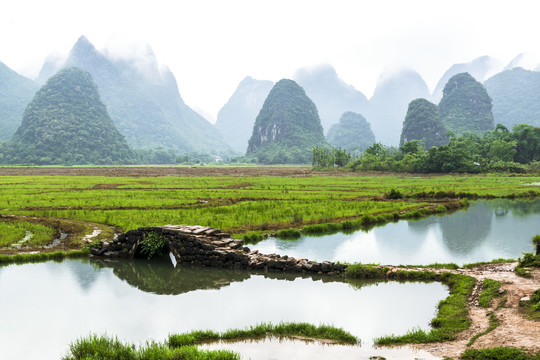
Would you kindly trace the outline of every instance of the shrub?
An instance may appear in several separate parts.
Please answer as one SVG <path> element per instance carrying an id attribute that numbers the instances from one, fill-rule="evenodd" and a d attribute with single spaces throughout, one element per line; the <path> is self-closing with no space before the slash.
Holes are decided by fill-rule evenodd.
<path id="1" fill-rule="evenodd" d="M 140 250 L 141 254 L 146 254 L 148 259 L 150 259 L 155 255 L 162 256 L 165 243 L 162 235 L 156 232 L 149 232 L 142 241 L 140 245 Z"/>

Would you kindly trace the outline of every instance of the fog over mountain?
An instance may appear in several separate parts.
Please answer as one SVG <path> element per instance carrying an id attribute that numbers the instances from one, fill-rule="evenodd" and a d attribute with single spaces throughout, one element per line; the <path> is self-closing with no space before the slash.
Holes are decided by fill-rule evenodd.
<path id="1" fill-rule="evenodd" d="M 356 89 L 351 85 L 346 84 L 338 75 L 334 68 L 328 64 L 311 67 L 306 67 L 297 70 L 293 78 L 306 92 L 307 96 L 316 104 L 321 123 L 325 131 L 328 131 L 331 125 L 338 123 L 339 119 L 345 112 L 349 111 L 361 114 L 365 116 L 369 111 L 370 105 L 368 100 L 364 94 Z"/>
<path id="2" fill-rule="evenodd" d="M 512 59 L 504 69 L 505 70 L 510 70 L 519 67 L 528 70 L 540 71 L 540 58 L 536 55 L 529 53 L 521 53 Z"/>
<path id="3" fill-rule="evenodd" d="M 39 86 L 31 80 L 17 73 L 9 68 L 0 61 L 0 141 L 7 140 L 11 138 L 21 123 L 24 110 L 33 97 Z"/>
<path id="4" fill-rule="evenodd" d="M 376 141 L 381 142 L 386 145 L 398 146 L 400 139 L 402 125 L 406 115 L 408 106 L 411 100 L 418 98 L 429 98 L 430 93 L 426 84 L 420 75 L 415 70 L 405 69 L 393 73 L 381 75 L 377 84 L 374 94 L 370 100 L 371 104 L 371 113 L 366 116 L 370 123 L 375 136 Z"/>
<path id="5" fill-rule="evenodd" d="M 246 151 L 249 139 L 251 137 L 255 120 L 260 111 L 267 96 L 274 85 L 273 81 L 263 80 L 257 80 L 248 76 L 241 81 L 233 94 L 228 101 L 219 112 L 217 117 L 216 126 L 221 133 L 234 150 L 243 153 Z"/>
<path id="6" fill-rule="evenodd" d="M 99 52 L 83 35 L 74 46 L 66 59 L 62 63 L 51 57 L 44 65 L 38 79 L 42 81 L 59 68 L 76 66 L 88 71 L 94 79 L 111 116 L 119 131 L 123 134 L 130 145 L 136 148 L 153 148 L 161 146 L 183 152 L 193 151 L 215 153 L 229 152 L 229 147 L 215 127 L 184 103 L 179 93 L 175 77 L 167 67 L 160 67 L 151 49 L 147 47 L 143 56 L 128 58 L 115 57 L 111 54 Z"/>
<path id="7" fill-rule="evenodd" d="M 441 99 L 443 95 L 443 88 L 451 77 L 459 73 L 467 72 L 479 82 L 483 82 L 491 76 L 503 70 L 503 64 L 497 59 L 487 56 L 483 56 L 466 63 L 454 64 L 445 72 L 437 84 L 434 90 L 431 98 L 434 103 L 438 103 Z"/>

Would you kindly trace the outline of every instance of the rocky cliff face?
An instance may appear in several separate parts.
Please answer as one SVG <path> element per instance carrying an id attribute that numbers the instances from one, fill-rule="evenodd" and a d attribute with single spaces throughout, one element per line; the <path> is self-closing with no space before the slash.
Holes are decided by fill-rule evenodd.
<path id="1" fill-rule="evenodd" d="M 311 161 L 312 150 L 314 146 L 327 144 L 323 132 L 315 104 L 308 98 L 304 91 L 296 82 L 286 79 L 282 79 L 271 90 L 259 114 L 256 119 L 251 138 L 250 138 L 246 155 L 254 158 L 261 163 L 306 163 Z"/>
<path id="2" fill-rule="evenodd" d="M 492 113 L 492 105 L 491 100 L 485 88 L 468 73 L 461 73 L 450 78 L 443 91 L 443 97 L 440 102 L 438 107 L 441 120 L 446 128 L 458 135 L 468 132 L 472 132 L 478 134 L 482 134 L 486 131 L 494 129 L 494 121 Z"/>

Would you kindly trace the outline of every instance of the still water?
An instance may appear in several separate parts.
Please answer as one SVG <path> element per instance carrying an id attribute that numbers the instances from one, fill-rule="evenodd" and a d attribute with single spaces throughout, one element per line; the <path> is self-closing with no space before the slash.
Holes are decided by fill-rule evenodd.
<path id="1" fill-rule="evenodd" d="M 437 262 L 442 263 L 453 262 L 459 264 L 493 260 L 499 258 L 518 258 L 525 252 L 533 252 L 532 237 L 540 232 L 540 199 L 533 201 L 514 201 L 498 199 L 487 201 L 472 201 L 469 208 L 445 216 L 434 216 L 416 221 L 401 221 L 374 228 L 368 231 L 358 231 L 351 234 L 340 233 L 318 237 L 306 235 L 295 241 L 270 238 L 249 247 L 267 254 L 274 253 L 320 261 L 326 260 L 352 262 L 391 264 L 415 264 L 424 265 Z"/>
<path id="2" fill-rule="evenodd" d="M 89 333 L 116 335 L 122 340 L 139 344 L 149 340 L 164 341 L 168 334 L 199 329 L 210 329 L 221 331 L 231 328 L 242 328 L 261 322 L 287 321 L 331 324 L 349 331 L 362 339 L 362 347 L 351 347 L 364 351 L 370 349 L 373 337 L 390 334 L 402 334 L 415 327 L 429 329 L 429 320 L 434 317 L 437 303 L 448 295 L 446 287 L 439 283 L 411 283 L 348 281 L 326 277 L 306 277 L 290 275 L 187 267 L 173 268 L 169 261 L 147 262 L 143 260 L 108 262 L 68 260 L 61 262 L 50 262 L 0 267 L 0 359 L 58 359 L 65 355 L 70 342 Z M 364 357 L 355 354 L 355 359 Z"/>

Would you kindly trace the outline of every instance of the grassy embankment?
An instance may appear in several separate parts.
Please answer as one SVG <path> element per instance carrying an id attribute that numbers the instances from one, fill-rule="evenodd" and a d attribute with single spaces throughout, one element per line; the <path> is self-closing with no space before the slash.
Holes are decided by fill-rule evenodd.
<path id="1" fill-rule="evenodd" d="M 211 331 L 195 331 L 179 334 L 170 334 L 166 343 L 151 343 L 138 348 L 132 345 L 125 344 L 115 339 L 104 336 L 91 335 L 78 340 L 71 344 L 69 354 L 63 359 L 70 360 L 87 359 L 87 358 L 136 360 L 143 359 L 183 359 L 187 360 L 240 359 L 239 355 L 229 351 L 219 350 L 214 351 L 198 350 L 197 345 L 209 341 L 263 338 L 271 336 L 279 337 L 288 336 L 294 336 L 315 339 L 321 339 L 350 344 L 357 344 L 357 338 L 341 329 L 325 325 L 316 326 L 305 323 L 280 323 L 275 325 L 268 323 L 263 323 L 246 329 L 231 329 L 222 333 Z"/>
<path id="2" fill-rule="evenodd" d="M 468 318 L 467 301 L 476 283 L 475 279 L 468 276 L 453 274 L 446 272 L 439 274 L 432 271 L 418 271 L 400 270 L 392 273 L 391 268 L 382 266 L 356 264 L 348 267 L 345 272 L 345 277 L 358 278 L 385 278 L 389 277 L 396 280 L 419 281 L 440 281 L 448 286 L 450 291 L 450 295 L 439 303 L 437 317 L 430 321 L 433 329 L 428 332 L 420 329 L 409 331 L 406 335 L 400 336 L 391 335 L 375 339 L 376 345 L 388 345 L 418 343 L 424 343 L 446 341 L 454 339 L 456 334 L 466 329 L 470 326 L 470 319 Z"/>

